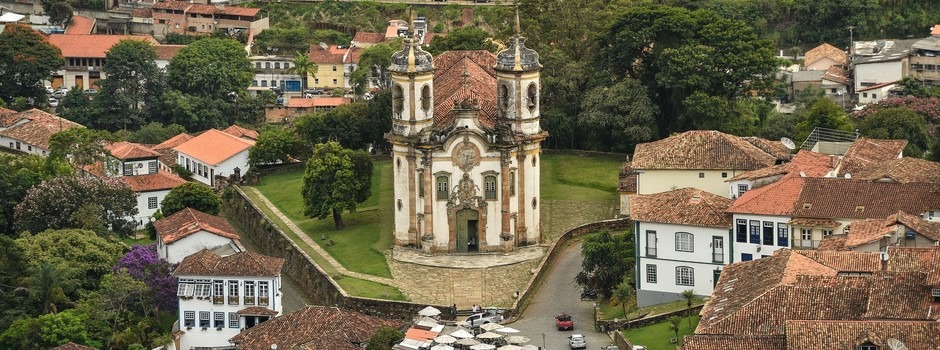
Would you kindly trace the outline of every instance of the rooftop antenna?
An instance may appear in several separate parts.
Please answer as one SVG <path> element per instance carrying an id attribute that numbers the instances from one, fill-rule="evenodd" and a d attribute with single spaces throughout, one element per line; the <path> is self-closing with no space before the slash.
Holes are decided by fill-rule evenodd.
<path id="1" fill-rule="evenodd" d="M 892 350 L 908 350 L 908 348 L 904 343 L 897 339 L 893 338 L 890 338 L 886 340 L 886 345 L 887 343 L 889 349 Z"/>

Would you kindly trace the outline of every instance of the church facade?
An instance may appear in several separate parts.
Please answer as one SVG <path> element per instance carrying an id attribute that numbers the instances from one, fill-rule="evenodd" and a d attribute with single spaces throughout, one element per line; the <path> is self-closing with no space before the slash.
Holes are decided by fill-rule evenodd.
<path id="1" fill-rule="evenodd" d="M 516 36 L 511 37 L 508 48 L 495 55 L 486 51 L 447 51 L 434 58 L 410 37 L 406 38 L 403 49 L 393 54 L 391 62 L 393 129 L 385 136 L 392 145 L 394 175 L 395 244 L 418 248 L 430 253 L 508 252 L 520 246 L 535 244 L 541 242 L 539 180 L 541 142 L 549 135 L 539 126 L 540 68 L 537 52 L 525 46 L 525 38 L 520 35 L 517 18 Z"/>

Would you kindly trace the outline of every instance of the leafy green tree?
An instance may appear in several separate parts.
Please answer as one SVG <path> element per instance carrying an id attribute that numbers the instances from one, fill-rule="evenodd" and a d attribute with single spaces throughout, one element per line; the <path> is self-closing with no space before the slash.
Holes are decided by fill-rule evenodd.
<path id="1" fill-rule="evenodd" d="M 605 230 L 584 240 L 582 247 L 582 270 L 575 278 L 575 282 L 583 287 L 597 291 L 602 297 L 609 297 L 616 286 L 623 281 L 633 281 L 632 274 L 635 262 L 633 255 L 634 246 L 632 235 L 627 233 L 615 235 Z"/>
<path id="2" fill-rule="evenodd" d="M 178 124 L 173 124 L 165 125 L 159 122 L 152 122 L 143 126 L 139 129 L 131 133 L 127 140 L 131 142 L 147 144 L 158 144 L 187 131 L 184 127 Z"/>
<path id="3" fill-rule="evenodd" d="M 71 175 L 58 177 L 45 181 L 29 190 L 21 203 L 17 205 L 14 212 L 15 226 L 18 231 L 40 232 L 49 229 L 83 228 L 105 226 L 120 234 L 130 234 L 136 225 L 127 219 L 137 214 L 136 195 L 127 184 L 117 178 L 100 178 L 88 175 Z M 91 218 L 87 215 L 97 215 Z"/>
<path id="4" fill-rule="evenodd" d="M 50 78 L 52 73 L 63 66 L 64 60 L 60 50 L 51 44 L 38 32 L 33 30 L 30 26 L 22 24 L 8 24 L 0 35 L 0 70 L 5 78 L 0 80 L 0 98 L 9 103 L 16 97 L 33 98 L 33 106 L 40 106 L 46 95 L 46 91 L 41 82 Z"/>
<path id="5" fill-rule="evenodd" d="M 698 297 L 693 289 L 689 289 L 683 291 L 680 295 L 682 300 L 686 301 L 687 309 L 687 316 L 689 324 L 690 330 L 692 327 L 692 320 L 691 315 L 692 317 L 691 311 L 693 303 L 698 301 Z"/>
<path id="6" fill-rule="evenodd" d="M 849 37 L 847 27 L 856 26 L 855 38 L 863 37 L 866 31 L 870 30 L 867 25 L 867 15 L 873 12 L 878 13 L 879 3 L 875 0 L 794 0 L 792 4 L 793 17 L 796 21 L 796 26 L 800 28 L 798 40 L 802 43 L 834 42 L 839 46 L 847 46 Z M 877 31 L 871 30 L 868 35 L 880 35 Z"/>
<path id="7" fill-rule="evenodd" d="M 71 128 L 53 134 L 49 141 L 50 154 L 48 158 L 50 162 L 59 161 L 68 163 L 77 171 L 81 171 L 87 166 L 105 160 L 108 153 L 104 146 L 106 142 L 116 141 L 115 137 L 106 131 L 97 130 L 85 128 Z"/>
<path id="8" fill-rule="evenodd" d="M 161 107 L 154 110 L 152 115 L 154 120 L 159 120 L 165 123 L 173 123 L 181 125 L 188 130 L 204 130 L 210 128 L 219 128 L 232 125 L 238 117 L 233 113 L 234 102 L 230 97 L 218 98 L 186 94 L 176 90 L 170 89 L 165 91 L 157 104 Z"/>
<path id="9" fill-rule="evenodd" d="M 820 98 L 801 116 L 802 120 L 796 125 L 797 137 L 798 141 L 804 139 L 817 127 L 847 131 L 852 131 L 852 124 L 844 110 L 834 102 L 827 98 Z"/>
<path id="10" fill-rule="evenodd" d="M 386 90 L 391 88 L 391 77 L 387 69 L 391 63 L 391 57 L 395 50 L 397 41 L 392 43 L 381 43 L 365 48 L 360 56 L 359 63 L 354 71 L 350 74 L 350 82 L 354 87 L 357 94 L 362 94 L 369 88 L 374 86 L 382 90 Z"/>
<path id="11" fill-rule="evenodd" d="M 68 1 L 54 1 L 49 7 L 46 12 L 49 17 L 49 23 L 53 25 L 60 26 L 69 23 L 73 15 L 74 10 L 71 5 Z"/>
<path id="12" fill-rule="evenodd" d="M 391 118 L 392 112 L 391 108 L 392 104 L 391 92 L 386 89 L 375 94 L 372 99 L 367 102 L 367 109 L 365 117 L 360 126 L 360 133 L 364 142 L 370 143 L 373 149 L 382 150 L 387 150 L 391 146 L 384 138 L 384 134 L 390 130 L 392 126 L 392 122 Z"/>
<path id="13" fill-rule="evenodd" d="M 177 212 L 186 208 L 190 208 L 201 211 L 208 214 L 215 215 L 219 213 L 221 205 L 221 200 L 210 187 L 200 183 L 194 182 L 187 182 L 170 190 L 161 204 L 161 211 L 164 216 L 169 216 Z"/>
<path id="14" fill-rule="evenodd" d="M 160 71 L 155 62 L 157 57 L 155 47 L 147 41 L 126 39 L 120 41 L 109 49 L 106 53 L 106 58 L 103 69 L 108 78 L 100 81 L 101 93 L 94 99 L 93 104 L 98 105 L 100 110 L 106 111 L 102 116 L 104 120 L 95 124 L 99 127 L 103 127 L 113 131 L 120 129 L 135 129 L 147 120 L 144 109 L 145 96 L 151 93 L 147 88 L 153 80 L 160 80 Z"/>
<path id="15" fill-rule="evenodd" d="M 16 243 L 26 258 L 31 269 L 38 269 L 46 265 L 51 265 L 57 268 L 67 266 L 71 273 L 64 275 L 70 278 L 75 278 L 80 284 L 81 289 L 88 291 L 97 289 L 102 276 L 111 272 L 112 268 L 124 252 L 125 248 L 123 244 L 101 237 L 90 231 L 73 229 L 51 230 L 32 235 L 25 235 L 17 239 Z"/>
<path id="16" fill-rule="evenodd" d="M 85 327 L 87 320 L 87 315 L 75 309 L 71 309 L 52 315 L 44 315 L 39 317 L 41 328 L 41 337 L 44 343 L 48 346 L 53 347 L 73 342 L 77 344 L 89 344 L 91 340 Z"/>
<path id="17" fill-rule="evenodd" d="M 170 62 L 167 71 L 169 86 L 185 94 L 223 100 L 227 100 L 230 92 L 240 92 L 247 89 L 253 78 L 253 69 L 243 46 L 237 41 L 229 39 L 206 38 L 192 43 L 183 48 Z"/>
<path id="18" fill-rule="evenodd" d="M 582 113 L 578 121 L 591 129 L 593 135 L 600 137 L 591 137 L 607 145 L 624 147 L 616 151 L 632 150 L 635 144 L 653 140 L 656 135 L 655 124 L 655 109 L 650 100 L 645 87 L 637 81 L 632 79 L 625 79 L 610 86 L 598 87 L 589 91 L 582 102 Z"/>
<path id="19" fill-rule="evenodd" d="M 679 316 L 672 316 L 667 319 L 670 325 L 670 329 L 674 332 L 677 345 L 679 342 L 680 344 L 679 334 L 681 319 Z"/>
<path id="20" fill-rule="evenodd" d="M 367 127 L 365 119 L 369 113 L 367 103 L 354 103 L 352 104 L 342 105 L 334 109 L 313 114 L 304 115 L 297 120 L 295 127 L 298 136 L 310 145 L 333 141 L 339 142 L 343 147 L 353 149 L 364 149 L 367 142 L 364 138 L 360 128 Z"/>
<path id="21" fill-rule="evenodd" d="M 544 67 L 541 72 L 543 91 L 540 108 L 542 127 L 549 131 L 552 136 L 545 141 L 546 147 L 561 148 L 577 148 L 582 147 L 582 142 L 592 141 L 583 135 L 591 134 L 584 130 L 585 124 L 579 122 L 579 118 L 583 112 L 584 103 L 571 103 L 571 101 L 584 101 L 588 91 L 593 91 L 599 84 L 596 79 L 592 78 L 594 65 L 587 61 L 578 61 L 556 48 L 548 48 L 546 52 L 541 52 L 541 60 Z"/>
<path id="22" fill-rule="evenodd" d="M 4 189 L 0 194 L 0 233 L 14 234 L 14 207 L 21 202 L 26 195 L 28 190 L 42 181 L 58 175 L 70 173 L 72 169 L 62 162 L 52 162 L 47 164 L 46 159 L 36 155 L 16 156 L 8 154 L 0 154 L 0 188 Z"/>
<path id="23" fill-rule="evenodd" d="M 390 349 L 404 338 L 404 334 L 396 329 L 384 326 L 372 334 L 366 346 L 365 350 L 383 350 Z"/>
<path id="24" fill-rule="evenodd" d="M 308 78 L 310 74 L 315 78 L 318 71 L 318 66 L 315 62 L 311 61 L 306 53 L 298 51 L 292 61 L 292 66 L 287 71 L 288 73 L 292 73 L 300 75 L 302 80 L 302 91 L 306 91 L 308 84 Z"/>
<path id="25" fill-rule="evenodd" d="M 360 185 L 355 197 L 356 202 L 361 203 L 367 200 L 371 194 L 371 187 L 374 165 L 371 157 L 367 152 L 361 151 L 349 150 L 347 154 L 352 162 L 355 176 Z"/>
<path id="26" fill-rule="evenodd" d="M 125 270 L 121 269 L 101 277 L 101 287 L 96 291 L 84 294 L 77 308 L 88 315 L 87 327 L 91 336 L 100 340 L 112 348 L 127 348 L 134 344 L 145 344 L 150 345 L 155 337 L 158 325 L 153 319 L 156 315 L 156 308 L 147 284 L 130 276 Z"/>
<path id="27" fill-rule="evenodd" d="M 613 292 L 611 296 L 611 303 L 614 305 L 620 305 L 624 314 L 625 319 L 629 319 L 627 311 L 627 305 L 631 303 L 635 297 L 635 293 L 633 288 L 628 282 L 624 281 L 617 285 Z"/>
<path id="28" fill-rule="evenodd" d="M 433 38 L 428 49 L 434 55 L 438 55 L 446 51 L 465 50 L 485 50 L 495 53 L 498 48 L 491 38 L 489 33 L 475 26 L 469 26 L 449 31 L 446 36 L 437 36 Z"/>
<path id="29" fill-rule="evenodd" d="M 0 334 L 0 347 L 7 349 L 39 349 L 44 348 L 41 337 L 42 331 L 39 319 L 31 317 L 17 320 L 8 328 Z"/>
<path id="30" fill-rule="evenodd" d="M 304 200 L 304 216 L 322 219 L 332 215 L 335 227 L 339 229 L 343 228 L 342 212 L 356 209 L 361 189 L 364 185 L 356 175 L 356 168 L 349 154 L 349 150 L 345 149 L 338 143 L 334 141 L 317 144 L 310 159 L 306 163 L 302 193 Z"/>
<path id="31" fill-rule="evenodd" d="M 74 289 L 77 281 L 73 278 L 74 274 L 74 270 L 64 267 L 65 266 L 46 262 L 29 269 L 29 277 L 24 281 L 19 289 L 25 291 L 29 296 L 30 300 L 35 303 L 42 314 L 55 314 L 58 310 L 57 304 L 62 305 L 67 305 L 71 304 L 71 299 L 65 295 Z"/>
<path id="32" fill-rule="evenodd" d="M 260 164 L 284 163 L 288 163 L 296 159 L 302 159 L 306 158 L 305 154 L 306 148 L 298 136 L 291 130 L 279 127 L 272 127 L 261 132 L 255 145 L 249 149 L 249 165 L 253 167 Z"/>
<path id="33" fill-rule="evenodd" d="M 922 98 L 928 98 L 932 97 L 936 98 L 940 98 L 940 87 L 933 86 L 929 86 L 914 78 L 910 77 L 905 77 L 897 84 L 901 89 L 900 96 L 912 96 Z"/>
<path id="34" fill-rule="evenodd" d="M 868 137 L 883 139 L 898 139 L 909 140 L 903 153 L 916 157 L 922 157 L 929 146 L 930 138 L 928 124 L 922 115 L 910 109 L 901 107 L 881 109 L 866 116 L 858 124 L 859 132 Z"/>
<path id="35" fill-rule="evenodd" d="M 56 110 L 59 116 L 90 128 L 95 126 L 96 122 L 96 116 L 100 115 L 96 106 L 92 106 L 92 101 L 86 96 L 81 88 L 75 86 L 67 92 L 65 96 L 60 100 Z"/>

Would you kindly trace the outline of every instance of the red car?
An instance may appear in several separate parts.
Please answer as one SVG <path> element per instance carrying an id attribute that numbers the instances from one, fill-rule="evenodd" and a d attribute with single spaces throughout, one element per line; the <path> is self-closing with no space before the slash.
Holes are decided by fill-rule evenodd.
<path id="1" fill-rule="evenodd" d="M 555 323 L 558 330 L 562 330 L 566 329 L 569 330 L 573 330 L 573 321 L 570 315 L 566 314 L 567 313 L 563 313 L 555 316 Z"/>

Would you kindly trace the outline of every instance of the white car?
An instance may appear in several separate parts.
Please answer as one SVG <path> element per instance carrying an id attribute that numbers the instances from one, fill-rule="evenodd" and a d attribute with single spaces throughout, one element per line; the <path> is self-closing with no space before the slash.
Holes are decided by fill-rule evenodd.
<path id="1" fill-rule="evenodd" d="M 49 106 L 54 108 L 58 106 L 59 102 L 57 99 L 53 98 L 50 97 L 48 101 Z"/>
<path id="2" fill-rule="evenodd" d="M 585 349 L 586 347 L 586 340 L 584 336 L 580 334 L 573 334 L 568 337 L 569 339 L 569 344 L 571 349 Z"/>

